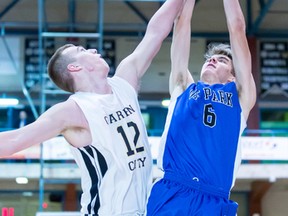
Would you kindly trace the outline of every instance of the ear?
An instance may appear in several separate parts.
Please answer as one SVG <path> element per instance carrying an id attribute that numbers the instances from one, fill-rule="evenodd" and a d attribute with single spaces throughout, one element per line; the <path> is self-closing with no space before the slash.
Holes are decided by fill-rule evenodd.
<path id="1" fill-rule="evenodd" d="M 67 65 L 67 67 L 68 71 L 73 72 L 77 72 L 81 70 L 82 68 L 80 65 L 72 64 L 73 63 Z"/>
<path id="2" fill-rule="evenodd" d="M 232 77 L 228 78 L 227 82 L 232 82 L 236 81 L 236 78 L 234 76 L 230 76 Z"/>

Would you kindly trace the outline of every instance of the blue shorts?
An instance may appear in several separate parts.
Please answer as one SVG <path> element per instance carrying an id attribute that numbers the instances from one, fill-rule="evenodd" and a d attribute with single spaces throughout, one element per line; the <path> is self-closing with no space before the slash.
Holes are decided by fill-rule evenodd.
<path id="1" fill-rule="evenodd" d="M 187 178 L 180 177 L 173 174 L 169 174 L 165 173 L 164 178 L 155 183 L 153 187 L 148 201 L 147 210 L 147 216 L 235 216 L 237 213 L 238 203 L 229 200 L 229 192 L 220 191 L 210 186 L 204 185 L 201 186 L 197 180 L 187 180 Z"/>

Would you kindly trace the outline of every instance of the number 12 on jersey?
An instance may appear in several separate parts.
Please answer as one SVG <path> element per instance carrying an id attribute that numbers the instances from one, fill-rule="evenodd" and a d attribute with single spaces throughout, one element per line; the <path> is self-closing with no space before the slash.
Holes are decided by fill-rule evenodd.
<path id="1" fill-rule="evenodd" d="M 133 129 L 135 133 L 133 140 L 133 142 L 134 146 L 130 144 L 126 134 L 122 126 L 119 126 L 117 129 L 118 133 L 120 133 L 124 141 L 128 151 L 127 150 L 127 155 L 130 156 L 135 154 L 135 150 L 136 152 L 137 153 L 145 151 L 143 146 L 137 147 L 137 144 L 140 134 L 139 130 L 137 126 L 134 122 L 128 122 L 127 125 L 129 129 L 130 127 L 132 131 Z"/>

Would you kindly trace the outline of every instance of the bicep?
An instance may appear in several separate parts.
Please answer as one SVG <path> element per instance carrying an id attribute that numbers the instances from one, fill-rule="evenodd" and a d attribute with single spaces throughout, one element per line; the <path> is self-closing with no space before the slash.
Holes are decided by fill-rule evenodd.
<path id="1" fill-rule="evenodd" d="M 254 105 L 256 100 L 256 92 L 255 83 L 252 74 L 252 67 L 251 56 L 246 35 L 246 30 L 245 19 L 240 6 L 239 1 L 235 0 L 234 1 L 228 0 L 224 0 L 224 7 L 229 31 L 231 48 L 232 48 L 233 63 L 236 76 L 236 80 L 237 86 L 239 93 L 241 105 L 245 112 L 249 114 L 250 111 Z"/>
<path id="2" fill-rule="evenodd" d="M 149 22 L 147 28 L 146 32 L 142 40 L 131 55 L 126 58 L 123 63 L 120 64 L 116 71 L 116 74 L 127 80 L 133 86 L 137 88 L 139 80 L 144 74 L 147 70 L 151 63 L 153 59 L 159 51 L 163 41 L 167 37 L 171 30 L 173 22 L 183 5 L 183 1 L 166 1 L 157 11 L 153 16 Z"/>
<path id="3" fill-rule="evenodd" d="M 30 124 L 22 128 L 4 133 L 0 133 L 0 141 L 6 145 L 0 145 L 0 155 L 9 155 L 19 151 L 27 148 L 33 145 L 39 144 L 47 140 L 57 136 L 64 133 L 66 130 L 77 127 L 81 127 L 83 123 L 81 121 L 83 116 L 79 113 L 79 109 L 75 102 L 69 99 L 68 101 L 55 105 L 42 114 L 37 120 Z"/>
<path id="4" fill-rule="evenodd" d="M 179 93 L 180 92 L 184 92 L 188 86 L 192 83 L 194 83 L 194 80 L 189 70 L 187 69 L 186 68 L 186 73 L 184 72 L 183 76 L 182 74 L 174 73 L 172 70 L 171 72 L 169 80 L 169 91 L 170 95 L 174 94 L 175 91 Z"/>
<path id="5" fill-rule="evenodd" d="M 191 32 L 191 22 L 192 14 L 194 7 L 195 1 L 187 1 L 179 17 L 175 20 L 174 24 L 174 28 L 171 49 L 171 68 L 170 85 L 169 90 L 170 88 L 170 94 L 175 90 L 173 89 L 179 87 L 185 90 L 190 83 L 194 82 L 191 74 L 188 69 L 189 58 L 190 54 Z"/>
<path id="6" fill-rule="evenodd" d="M 245 33 L 243 32 L 230 37 L 230 41 L 232 50 L 233 61 L 236 78 L 236 82 L 238 91 L 239 92 L 240 102 L 244 112 L 244 114 L 248 119 L 249 112 L 253 107 L 255 103 L 256 99 L 256 88 L 254 80 L 252 73 L 252 63 L 251 56 L 247 40 Z"/>
<path id="7" fill-rule="evenodd" d="M 252 67 L 251 56 L 246 37 L 247 36 L 243 33 L 239 33 L 230 36 L 230 40 L 232 52 L 233 60 L 233 65 L 235 72 L 235 74 L 238 85 L 242 86 L 242 85 L 246 84 L 246 81 L 251 79 L 250 75 L 252 71 Z"/>
<path id="8" fill-rule="evenodd" d="M 5 132 L 0 134 L 1 143 L 0 150 L 1 151 L 0 155 L 2 156 L 6 155 L 10 155 L 25 149 L 37 144 L 39 144 L 55 136 L 60 132 L 57 128 L 55 124 L 58 121 L 49 120 L 45 118 L 42 118 L 38 119 L 34 122 L 26 126 L 19 129 Z M 3 141 L 3 146 L 2 144 Z"/>

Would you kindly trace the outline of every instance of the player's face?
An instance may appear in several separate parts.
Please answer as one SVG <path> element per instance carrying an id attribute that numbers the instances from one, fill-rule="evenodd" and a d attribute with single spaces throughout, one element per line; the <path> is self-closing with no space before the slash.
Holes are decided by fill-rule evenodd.
<path id="1" fill-rule="evenodd" d="M 71 55 L 72 57 L 76 58 L 76 61 L 83 65 L 84 65 L 90 68 L 94 68 L 96 70 L 100 68 L 104 68 L 109 70 L 109 67 L 107 63 L 101 56 L 102 55 L 98 53 L 96 49 L 85 49 L 84 47 L 80 46 L 72 46 L 65 50 L 67 55 Z M 64 51 L 63 54 L 65 54 Z"/>
<path id="2" fill-rule="evenodd" d="M 233 69 L 232 60 L 228 57 L 224 55 L 213 55 L 212 57 L 206 60 L 202 67 L 201 73 L 201 77 L 200 77 L 202 81 L 212 84 L 215 83 L 227 83 L 230 79 L 234 77 L 231 73 Z"/>

